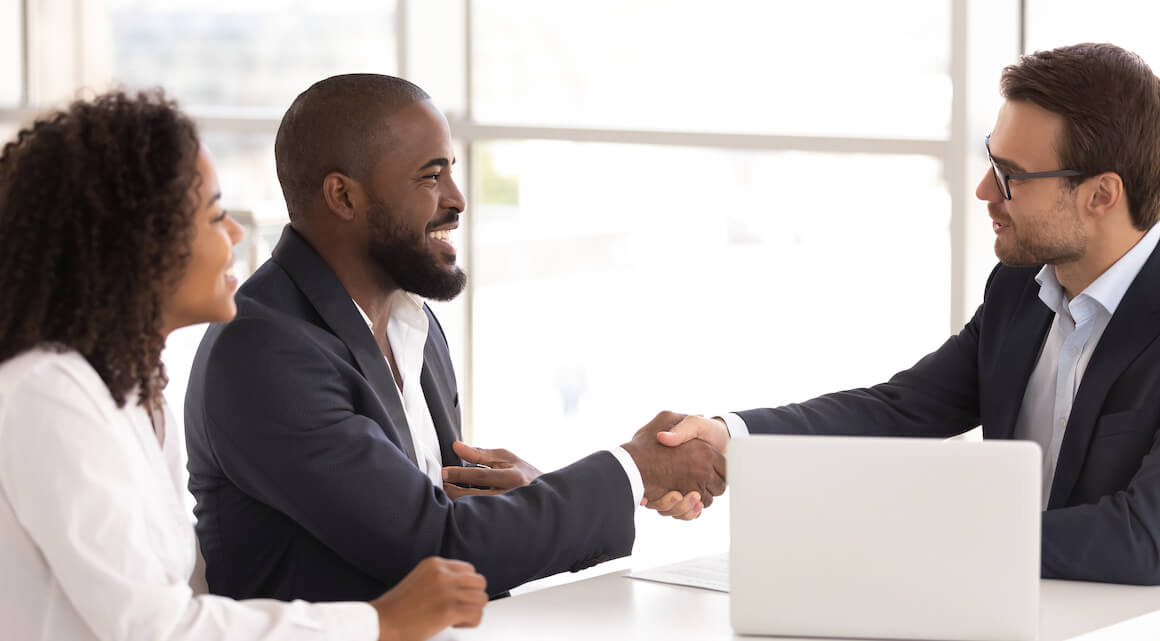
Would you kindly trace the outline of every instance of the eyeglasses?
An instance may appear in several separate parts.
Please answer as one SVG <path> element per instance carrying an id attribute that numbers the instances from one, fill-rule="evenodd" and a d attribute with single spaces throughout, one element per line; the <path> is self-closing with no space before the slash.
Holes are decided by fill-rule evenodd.
<path id="1" fill-rule="evenodd" d="M 1006 201 L 1012 199 L 1009 183 L 1010 179 L 1026 179 L 1083 176 L 1087 174 L 1076 170 L 1062 170 L 1039 172 L 1008 174 L 1001 169 L 992 156 L 989 147 L 989 141 L 990 133 L 985 138 L 985 146 L 988 160 L 993 170 L 993 175 L 1000 192 Z"/>

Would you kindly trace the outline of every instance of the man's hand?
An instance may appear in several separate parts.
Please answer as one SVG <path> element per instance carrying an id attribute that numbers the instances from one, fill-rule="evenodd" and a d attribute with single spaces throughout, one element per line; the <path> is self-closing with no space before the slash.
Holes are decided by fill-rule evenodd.
<path id="1" fill-rule="evenodd" d="M 452 466 L 444 467 L 442 473 L 444 490 L 453 500 L 468 495 L 499 494 L 509 490 L 526 485 L 541 475 L 539 470 L 506 449 L 486 449 L 473 447 L 457 440 L 452 447 L 456 454 L 466 462 L 482 465 L 487 467 L 470 467 Z M 463 487 L 470 485 L 478 488 Z"/>
<path id="2" fill-rule="evenodd" d="M 721 495 L 725 489 L 726 468 L 723 455 L 704 442 L 689 437 L 688 442 L 668 447 L 659 442 L 658 433 L 675 428 L 685 416 L 669 412 L 662 412 L 637 432 L 631 441 L 622 446 L 632 457 L 641 473 L 645 488 L 645 497 L 649 503 L 660 500 L 672 489 L 685 495 L 696 491 L 704 507 L 711 505 L 713 497 Z"/>
<path id="3" fill-rule="evenodd" d="M 487 602 L 486 581 L 469 563 L 430 556 L 418 564 L 399 584 L 371 603 L 379 617 L 380 641 L 419 641 L 427 639 L 449 626 L 460 627 L 476 627 L 480 623 L 483 609 Z"/>
<path id="4" fill-rule="evenodd" d="M 690 415 L 681 420 L 676 426 L 669 430 L 657 433 L 657 440 L 666 446 L 675 447 L 694 439 L 699 438 L 708 443 L 716 450 L 723 453 L 729 437 L 728 431 L 721 419 L 708 419 L 699 415 Z M 671 491 L 659 499 L 646 501 L 646 507 L 657 510 L 659 514 L 682 520 L 692 520 L 700 516 L 703 509 L 699 492 L 691 492 L 683 495 L 677 491 Z"/>
<path id="5" fill-rule="evenodd" d="M 687 442 L 695 438 L 704 441 L 719 452 L 724 453 L 728 441 L 730 437 L 725 422 L 718 418 L 708 418 L 698 415 L 690 415 L 681 420 L 676 426 L 666 431 L 662 431 L 657 434 L 657 440 L 666 446 L 675 447 Z"/>
<path id="6" fill-rule="evenodd" d="M 700 516 L 704 507 L 700 499 L 700 493 L 695 491 L 683 495 L 678 491 L 671 491 L 659 499 L 645 502 L 645 507 L 656 510 L 662 516 L 670 516 L 679 520 L 694 520 Z"/>

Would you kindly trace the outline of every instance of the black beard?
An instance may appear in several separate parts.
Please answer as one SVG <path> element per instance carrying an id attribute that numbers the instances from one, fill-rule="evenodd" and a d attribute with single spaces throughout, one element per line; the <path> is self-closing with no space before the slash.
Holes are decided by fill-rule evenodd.
<path id="1" fill-rule="evenodd" d="M 425 298 L 447 302 L 455 297 L 465 288 L 467 276 L 453 261 L 444 261 L 426 250 L 426 229 L 419 233 L 411 232 L 393 218 L 384 203 L 376 199 L 372 202 L 368 213 L 369 249 L 370 258 L 399 288 Z M 459 216 L 453 213 L 447 220 L 433 223 L 432 227 L 454 220 Z"/>

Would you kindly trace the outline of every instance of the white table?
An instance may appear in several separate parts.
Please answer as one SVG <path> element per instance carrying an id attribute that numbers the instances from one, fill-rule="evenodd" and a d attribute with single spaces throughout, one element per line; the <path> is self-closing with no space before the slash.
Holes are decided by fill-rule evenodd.
<path id="1" fill-rule="evenodd" d="M 581 640 L 606 641 L 666 639 L 670 640 L 709 641 L 755 639 L 734 635 L 730 626 L 728 594 L 625 578 L 625 570 L 492 602 L 486 607 L 480 628 L 469 630 L 448 630 L 434 638 L 440 641 L 510 640 L 559 641 Z M 1041 641 L 1160 641 L 1160 588 L 1043 580 L 1041 595 Z"/>

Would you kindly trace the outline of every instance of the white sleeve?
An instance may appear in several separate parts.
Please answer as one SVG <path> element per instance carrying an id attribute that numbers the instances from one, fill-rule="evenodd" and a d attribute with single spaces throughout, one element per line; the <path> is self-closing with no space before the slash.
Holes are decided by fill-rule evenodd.
<path id="1" fill-rule="evenodd" d="M 725 423 L 731 438 L 743 437 L 749 435 L 748 428 L 744 421 L 739 415 L 732 413 L 728 413 L 720 416 Z"/>
<path id="2" fill-rule="evenodd" d="M 635 463 L 630 454 L 622 447 L 619 446 L 608 451 L 617 459 L 622 467 L 630 485 L 630 489 L 633 499 L 633 507 L 639 506 L 644 496 L 644 488 L 643 479 L 638 467 Z"/>
<path id="3" fill-rule="evenodd" d="M 193 596 L 184 571 L 166 554 L 188 540 L 173 535 L 178 522 L 189 528 L 177 507 L 158 515 L 159 491 L 173 492 L 173 486 L 157 487 L 149 467 L 150 457 L 162 455 L 159 447 L 151 451 L 122 417 L 95 373 L 55 361 L 39 365 L 7 393 L 0 405 L 0 485 L 21 527 L 38 548 L 59 588 L 97 638 L 103 641 L 225 639 L 240 640 L 374 640 L 379 636 L 375 610 L 365 603 L 314 604 L 266 600 L 238 601 L 209 595 Z"/>

